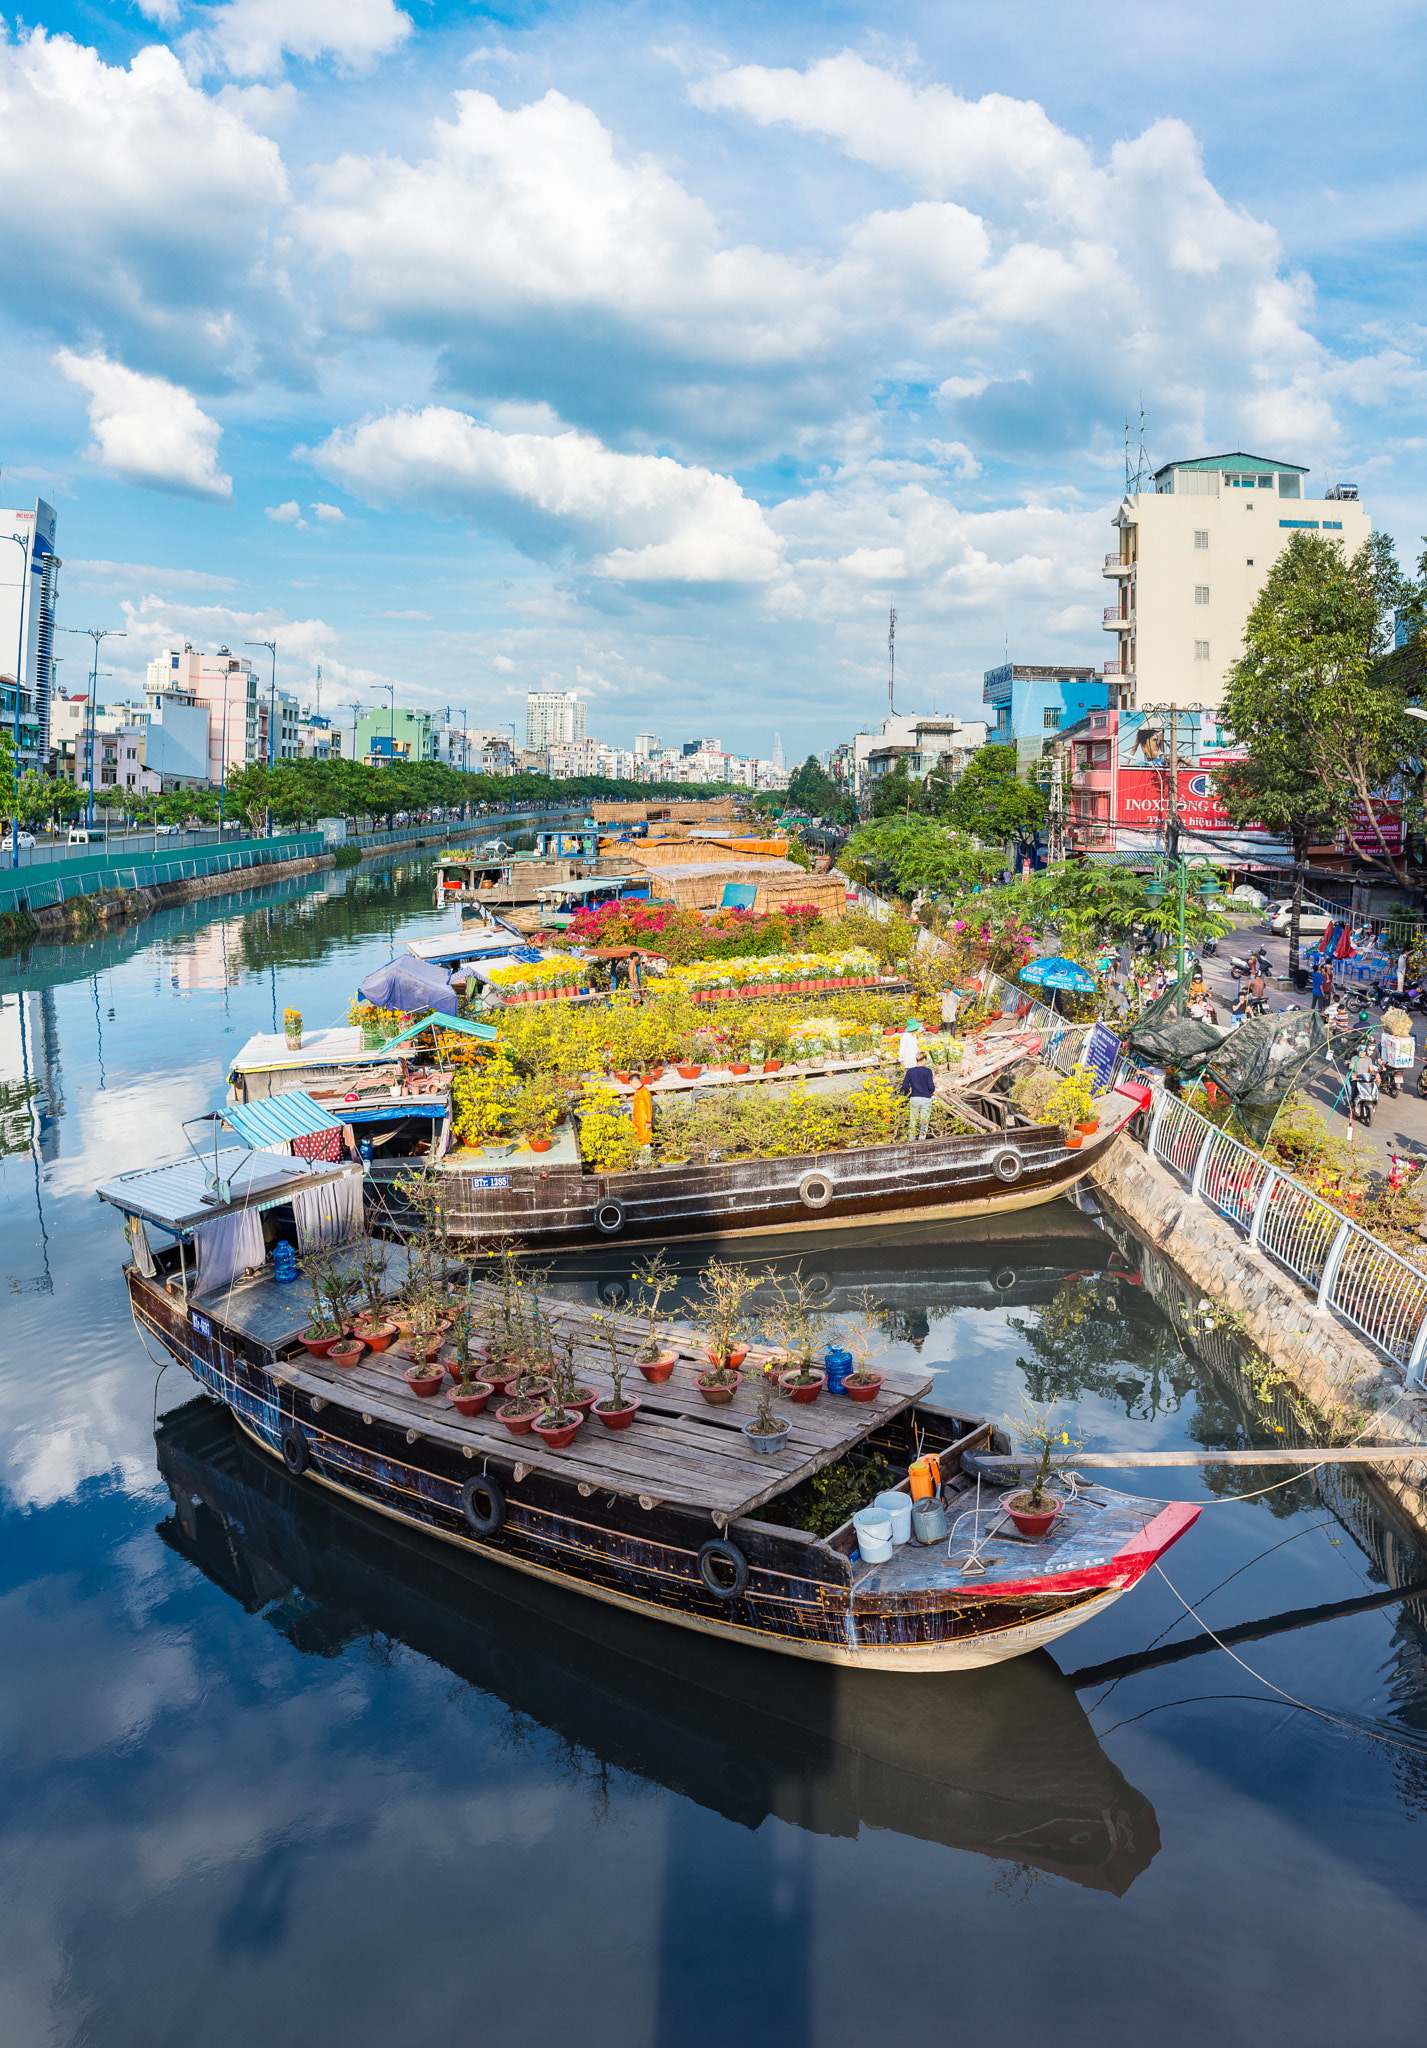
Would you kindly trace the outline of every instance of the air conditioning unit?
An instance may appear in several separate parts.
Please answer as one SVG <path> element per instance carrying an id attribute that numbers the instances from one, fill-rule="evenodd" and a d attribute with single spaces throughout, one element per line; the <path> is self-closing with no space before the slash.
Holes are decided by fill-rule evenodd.
<path id="1" fill-rule="evenodd" d="M 1360 496 L 1357 485 L 1341 484 L 1336 484 L 1325 492 L 1326 501 L 1357 501 Z"/>

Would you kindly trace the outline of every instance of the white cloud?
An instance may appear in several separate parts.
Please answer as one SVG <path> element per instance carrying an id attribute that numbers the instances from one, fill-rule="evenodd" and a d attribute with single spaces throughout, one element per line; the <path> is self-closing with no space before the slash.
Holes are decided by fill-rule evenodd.
<path id="1" fill-rule="evenodd" d="M 370 502 L 417 506 L 441 516 L 464 516 L 507 535 L 528 552 L 549 554 L 570 547 L 586 554 L 593 574 L 633 582 L 769 582 L 781 573 L 780 546 L 758 507 L 732 479 L 664 457 L 618 454 L 581 432 L 505 435 L 447 407 L 397 412 L 333 434 L 311 457 L 319 471 Z"/>
<path id="2" fill-rule="evenodd" d="M 388 0 L 232 0 L 212 11 L 201 38 L 234 77 L 260 77 L 280 71 L 284 53 L 312 61 L 330 54 L 352 70 L 364 69 L 402 44 L 413 30 L 411 19 Z"/>
<path id="3" fill-rule="evenodd" d="M 326 503 L 318 502 L 313 504 L 311 508 L 319 520 L 325 523 L 344 523 L 345 515 L 339 507 Z"/>
<path id="4" fill-rule="evenodd" d="M 287 200 L 287 179 L 276 144 L 189 82 L 172 50 L 156 45 L 138 51 L 128 67 L 104 65 L 95 51 L 37 29 L 13 43 L 0 28 L 0 187 L 24 198 L 0 210 L 0 262 L 9 316 L 88 348 L 102 332 L 113 349 L 120 334 L 141 335 L 148 353 L 169 363 L 228 364 L 254 267 L 264 260 L 269 216 Z M 269 293 L 263 313 L 271 324 L 276 303 Z"/>
<path id="5" fill-rule="evenodd" d="M 217 451 L 223 428 L 202 411 L 188 391 L 159 377 L 142 376 L 98 352 L 84 358 L 62 349 L 55 360 L 65 376 L 90 392 L 89 417 L 95 440 L 87 454 L 114 474 L 138 484 L 212 498 L 231 498 L 233 480 L 217 467 Z"/>
<path id="6" fill-rule="evenodd" d="M 300 507 L 296 499 L 279 505 L 265 508 L 265 517 L 277 523 L 294 525 L 305 527 L 306 523 L 301 517 Z"/>
<path id="7" fill-rule="evenodd" d="M 493 657 L 492 666 L 501 673 L 509 673 L 514 671 L 516 664 L 511 658 L 499 654 Z"/>

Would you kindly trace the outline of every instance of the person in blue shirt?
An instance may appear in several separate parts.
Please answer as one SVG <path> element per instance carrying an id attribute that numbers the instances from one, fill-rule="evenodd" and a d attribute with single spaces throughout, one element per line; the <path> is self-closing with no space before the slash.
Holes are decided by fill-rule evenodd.
<path id="1" fill-rule="evenodd" d="M 928 1135 L 931 1111 L 935 1088 L 934 1072 L 921 1055 L 917 1063 L 905 1068 L 898 1092 L 909 1098 L 909 1140 L 925 1139 Z"/>

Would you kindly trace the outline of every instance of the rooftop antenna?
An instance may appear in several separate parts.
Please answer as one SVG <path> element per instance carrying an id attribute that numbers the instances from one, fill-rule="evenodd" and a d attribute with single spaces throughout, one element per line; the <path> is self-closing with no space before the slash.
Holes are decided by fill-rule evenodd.
<path id="1" fill-rule="evenodd" d="M 1145 426 L 1146 415 L 1141 394 L 1139 405 L 1139 443 L 1136 465 L 1132 473 L 1130 465 L 1128 420 L 1126 424 L 1126 495 L 1140 495 L 1153 481 L 1153 471 L 1146 445 Z"/>
<path id="2" fill-rule="evenodd" d="M 894 716 L 895 644 L 896 610 L 892 606 L 889 610 L 889 632 L 888 636 L 889 656 L 889 716 Z"/>
<path id="3" fill-rule="evenodd" d="M 315 691 L 315 706 L 317 715 L 320 716 L 321 702 L 321 688 L 322 670 L 320 660 L 316 668 Z"/>

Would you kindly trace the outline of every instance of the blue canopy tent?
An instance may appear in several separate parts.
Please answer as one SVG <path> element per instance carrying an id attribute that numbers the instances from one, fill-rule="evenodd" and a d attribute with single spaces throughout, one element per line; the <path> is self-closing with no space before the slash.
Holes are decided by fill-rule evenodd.
<path id="1" fill-rule="evenodd" d="M 445 969 L 409 955 L 392 961 L 365 978 L 359 985 L 359 996 L 381 1008 L 456 1016 L 458 1009 L 457 995 L 451 987 Z"/>

